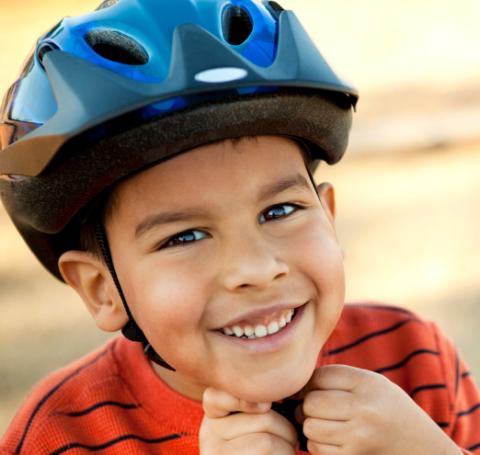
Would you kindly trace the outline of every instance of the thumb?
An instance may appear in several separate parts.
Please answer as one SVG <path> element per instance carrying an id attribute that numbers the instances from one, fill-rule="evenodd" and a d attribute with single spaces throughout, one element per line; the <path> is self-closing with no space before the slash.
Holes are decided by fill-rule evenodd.
<path id="1" fill-rule="evenodd" d="M 209 387 L 204 391 L 202 403 L 205 415 L 210 418 L 221 418 L 233 413 L 241 412 L 255 414 L 262 414 L 269 411 L 271 407 L 271 403 L 254 403 L 245 401 L 235 397 L 224 391 Z"/>

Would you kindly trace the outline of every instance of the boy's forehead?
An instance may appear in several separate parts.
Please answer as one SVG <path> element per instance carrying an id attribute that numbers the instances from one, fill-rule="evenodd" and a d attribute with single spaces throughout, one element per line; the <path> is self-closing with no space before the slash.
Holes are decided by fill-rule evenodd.
<path id="1" fill-rule="evenodd" d="M 224 141 L 200 147 L 158 164 L 121 183 L 112 194 L 109 215 L 107 220 L 138 237 L 139 226 L 156 225 L 222 215 L 226 209 L 229 214 L 233 210 L 243 210 L 251 204 L 261 203 L 293 187 L 301 191 L 311 191 L 311 185 L 301 147 L 295 141 L 279 136 L 258 136 L 258 137 Z"/>
<path id="2" fill-rule="evenodd" d="M 234 174 L 240 174 L 242 179 L 246 183 L 262 176 L 289 169 L 297 163 L 301 166 L 305 161 L 305 151 L 297 142 L 290 138 L 279 136 L 247 136 L 238 138 L 227 139 L 194 148 L 156 164 L 132 177 L 125 180 L 117 187 L 116 194 L 121 198 L 128 192 L 143 191 L 149 187 L 158 187 L 160 182 L 165 190 L 169 185 L 178 188 L 180 182 L 184 185 L 202 176 L 204 180 L 199 182 L 204 188 L 211 179 L 223 178 L 227 180 L 234 177 Z M 248 173 L 240 172 L 248 167 Z"/>

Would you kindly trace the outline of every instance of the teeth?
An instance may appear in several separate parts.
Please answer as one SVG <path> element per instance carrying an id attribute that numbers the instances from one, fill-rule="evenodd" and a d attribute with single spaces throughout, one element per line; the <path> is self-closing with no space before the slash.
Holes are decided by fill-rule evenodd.
<path id="1" fill-rule="evenodd" d="M 294 311 L 292 308 L 288 313 L 286 317 L 286 321 L 287 323 L 291 322 L 291 321 L 293 317 Z"/>
<path id="2" fill-rule="evenodd" d="M 243 329 L 239 326 L 234 326 L 232 329 L 236 337 L 241 337 L 245 334 L 244 333 Z"/>
<path id="3" fill-rule="evenodd" d="M 271 321 L 268 325 L 258 324 L 254 327 L 249 325 L 242 327 L 238 325 L 223 328 L 223 332 L 225 335 L 234 336 L 240 338 L 253 339 L 266 337 L 268 335 L 272 335 L 278 332 L 291 322 L 295 311 L 291 309 L 283 313 L 278 320 Z"/>
<path id="4" fill-rule="evenodd" d="M 279 324 L 275 321 L 271 321 L 273 322 L 269 323 L 267 330 L 268 330 L 268 334 L 272 334 L 277 333 L 280 329 Z"/>
<path id="5" fill-rule="evenodd" d="M 259 338 L 267 336 L 268 332 L 266 327 L 263 325 L 257 325 L 255 328 L 255 335 L 258 339 Z"/>
<path id="6" fill-rule="evenodd" d="M 245 336 L 250 337 L 254 335 L 255 333 L 255 331 L 253 327 L 248 325 L 244 327 L 244 332 Z"/>

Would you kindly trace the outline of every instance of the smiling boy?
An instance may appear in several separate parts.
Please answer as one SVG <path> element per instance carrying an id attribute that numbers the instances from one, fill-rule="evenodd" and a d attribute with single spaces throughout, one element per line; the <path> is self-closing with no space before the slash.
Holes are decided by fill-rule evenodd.
<path id="1" fill-rule="evenodd" d="M 334 230 L 335 202 L 333 186 L 325 182 L 317 186 L 311 177 L 320 160 L 335 164 L 345 152 L 357 92 L 333 73 L 293 16 L 274 2 L 188 0 L 108 0 L 93 14 L 65 20 L 40 39 L 32 58 L 6 97 L 2 109 L 0 168 L 2 201 L 23 237 L 48 270 L 78 291 L 100 330 L 124 333 L 102 348 L 46 378 L 28 398 L 0 443 L 1 454 L 124 453 L 193 454 L 309 454 L 452 455 L 480 451 L 479 399 L 476 386 L 452 345 L 434 325 L 401 308 L 363 304 L 343 306 L 345 288 L 341 249 Z"/>
<path id="2" fill-rule="evenodd" d="M 332 188 L 328 185 L 321 186 L 320 201 L 310 181 L 299 146 L 290 140 L 278 137 L 260 137 L 233 142 L 226 141 L 198 148 L 147 170 L 121 183 L 115 191 L 115 210 L 106 225 L 116 271 L 132 315 L 149 341 L 158 350 L 161 346 L 162 358 L 176 368 L 175 373 L 159 366 L 156 373 L 167 383 L 187 397 L 201 401 L 206 385 L 228 391 L 249 401 L 276 401 L 297 392 L 310 378 L 320 350 L 336 324 L 343 305 L 344 294 L 342 256 L 333 228 L 331 210 L 326 201 L 333 202 Z M 101 329 L 120 330 L 128 320 L 114 286 L 105 291 L 99 282 L 104 274 L 97 259 L 85 252 L 69 251 L 60 258 L 60 268 L 69 283 L 83 296 Z M 110 292 L 108 300 L 117 304 L 104 311 L 102 298 L 105 292 Z M 251 337 L 230 335 L 241 329 Z M 271 382 L 276 378 L 284 378 L 274 388 Z M 276 335 L 265 336 L 268 329 Z M 293 310 L 296 315 L 287 324 Z"/>

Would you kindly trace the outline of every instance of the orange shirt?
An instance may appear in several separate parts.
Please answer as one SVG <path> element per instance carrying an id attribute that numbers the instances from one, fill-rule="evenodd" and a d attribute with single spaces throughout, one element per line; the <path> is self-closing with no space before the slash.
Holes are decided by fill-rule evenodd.
<path id="1" fill-rule="evenodd" d="M 0 454 L 73 455 L 94 452 L 110 455 L 119 454 L 198 454 L 198 431 L 203 415 L 201 404 L 186 398 L 172 390 L 159 379 L 144 356 L 140 345 L 118 336 L 97 351 L 50 375 L 35 388 L 15 417 L 0 443 Z M 361 304 L 347 305 L 335 330 L 320 353 L 319 365 L 344 364 L 375 371 L 384 375 L 401 386 L 466 453 L 480 453 L 480 399 L 475 383 L 464 363 L 460 360 L 452 343 L 432 323 L 424 321 L 409 311 L 394 307 Z"/>

